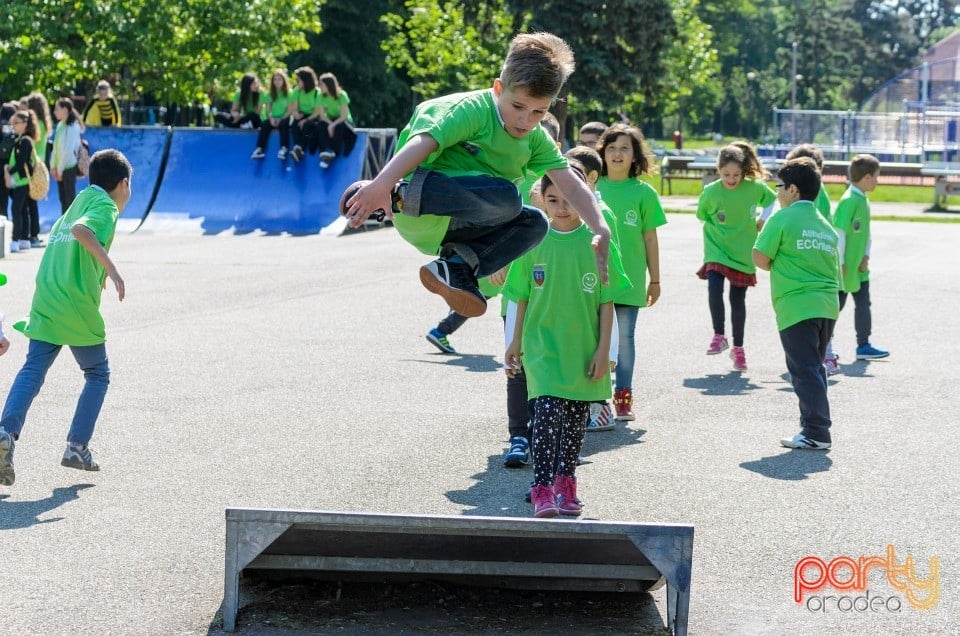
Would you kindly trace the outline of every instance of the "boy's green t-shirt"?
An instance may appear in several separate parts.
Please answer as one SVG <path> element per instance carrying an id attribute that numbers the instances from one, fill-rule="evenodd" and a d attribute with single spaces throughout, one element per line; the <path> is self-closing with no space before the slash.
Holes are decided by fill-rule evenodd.
<path id="1" fill-rule="evenodd" d="M 321 93 L 319 104 L 325 109 L 327 117 L 332 120 L 337 119 L 340 115 L 342 107 L 350 105 L 350 100 L 346 91 L 340 90 L 337 98 Z M 346 121 L 353 123 L 352 115 L 349 115 Z"/>
<path id="2" fill-rule="evenodd" d="M 570 233 L 560 233 L 552 229 L 538 246 L 518 259 L 511 265 L 502 293 L 511 301 L 528 301 L 522 331 L 523 364 L 526 375 L 529 399 L 548 395 L 572 400 L 593 401 L 611 398 L 611 384 L 608 370 L 600 380 L 592 381 L 587 374 L 590 362 L 599 344 L 599 311 L 601 303 L 609 303 L 630 284 L 624 274 L 616 247 L 611 245 L 608 267 L 609 285 L 605 286 L 600 282 L 592 243 L 593 233 L 585 224 Z"/>
<path id="3" fill-rule="evenodd" d="M 860 273 L 859 268 L 870 240 L 870 211 L 868 199 L 861 191 L 848 188 L 843 195 L 837 205 L 833 220 L 833 225 L 837 230 L 845 232 L 845 248 L 844 253 L 841 257 L 841 264 L 845 266 L 846 276 L 842 278 L 841 290 L 852 294 L 860 290 L 861 283 L 869 280 L 869 271 Z"/>
<path id="4" fill-rule="evenodd" d="M 36 287 L 28 322 L 23 332 L 28 338 L 58 345 L 87 346 L 105 343 L 105 327 L 100 311 L 101 292 L 106 273 L 105 268 L 76 240 L 71 231 L 75 224 L 83 225 L 93 232 L 99 242 L 108 251 L 112 242 L 119 213 L 117 206 L 104 189 L 91 185 L 80 192 L 65 214 L 54 223 L 36 277 Z"/>
<path id="5" fill-rule="evenodd" d="M 319 88 L 315 88 L 310 91 L 305 91 L 297 87 L 292 90 L 289 97 L 290 101 L 297 104 L 298 110 L 301 114 L 307 115 L 311 115 L 320 103 L 321 92 Z"/>
<path id="6" fill-rule="evenodd" d="M 759 180 L 743 179 L 734 190 L 727 190 L 720 179 L 706 186 L 700 196 L 696 215 L 703 223 L 704 263 L 718 263 L 745 273 L 752 274 L 756 271 L 751 254 L 757 236 L 756 221 L 756 207 L 769 207 L 776 199 L 776 193 Z"/>
<path id="7" fill-rule="evenodd" d="M 292 93 L 285 95 L 279 92 L 270 104 L 268 116 L 272 118 L 282 118 L 287 112 L 288 106 L 291 101 Z"/>
<path id="8" fill-rule="evenodd" d="M 828 222 L 831 220 L 831 205 L 828 194 L 825 188 L 822 185 L 821 188 L 814 203 L 817 209 Z"/>
<path id="9" fill-rule="evenodd" d="M 778 330 L 783 330 L 804 320 L 815 318 L 837 319 L 839 312 L 838 282 L 839 278 L 838 235 L 811 201 L 798 201 L 770 217 L 764 225 L 754 247 L 772 260 L 770 282 L 772 303 L 776 316 Z"/>
<path id="10" fill-rule="evenodd" d="M 417 106 L 411 120 L 398 136 L 397 151 L 419 134 L 429 134 L 440 147 L 423 162 L 423 167 L 451 176 L 483 175 L 506 179 L 518 186 L 529 173 L 541 174 L 550 170 L 566 168 L 568 164 L 549 135 L 539 126 L 522 138 L 513 138 L 505 130 L 491 89 L 453 94 L 426 101 Z M 425 215 L 414 217 L 398 214 L 393 222 L 401 236 L 425 254 L 437 255 L 449 224 L 449 217 L 432 215 L 428 209 Z"/>
<path id="11" fill-rule="evenodd" d="M 616 303 L 640 307 L 646 307 L 647 273 L 646 245 L 642 234 L 666 224 L 667 220 L 655 189 L 641 180 L 631 178 L 613 182 L 605 176 L 598 180 L 597 189 L 602 195 L 604 201 L 614 213 L 617 239 L 624 270 L 633 285 L 623 296 L 616 299 Z"/>

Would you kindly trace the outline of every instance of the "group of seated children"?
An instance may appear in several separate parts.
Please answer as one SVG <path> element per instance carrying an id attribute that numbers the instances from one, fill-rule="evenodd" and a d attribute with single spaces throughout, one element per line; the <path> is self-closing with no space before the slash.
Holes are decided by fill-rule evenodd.
<path id="1" fill-rule="evenodd" d="M 318 77 L 311 67 L 305 66 L 294 70 L 295 88 L 291 88 L 291 81 L 284 69 L 277 69 L 272 75 L 268 92 L 262 94 L 259 78 L 253 73 L 245 73 L 233 98 L 230 112 L 217 114 L 215 120 L 224 127 L 260 129 L 251 159 L 257 160 L 265 157 L 271 131 L 278 130 L 280 146 L 277 155 L 282 161 L 288 157 L 299 163 L 306 154 L 318 154 L 320 167 L 327 168 L 336 157 L 346 155 L 352 151 L 356 138 L 349 106 L 350 100 L 347 92 L 341 89 L 335 74 L 325 73 Z"/>

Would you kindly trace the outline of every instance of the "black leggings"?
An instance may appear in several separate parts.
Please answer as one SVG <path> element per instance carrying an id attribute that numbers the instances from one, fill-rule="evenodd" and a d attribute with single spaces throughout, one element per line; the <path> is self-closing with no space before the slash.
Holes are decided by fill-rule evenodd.
<path id="1" fill-rule="evenodd" d="M 723 297 L 723 293 L 725 277 L 718 271 L 707 271 L 709 299 L 709 306 L 715 334 L 725 334 L 725 307 Z M 738 287 L 731 285 L 729 291 L 729 299 L 731 310 L 731 315 L 733 342 L 733 346 L 743 347 L 746 312 L 745 303 L 746 287 Z"/>
<path id="2" fill-rule="evenodd" d="M 590 402 L 573 400 L 550 396 L 540 396 L 533 400 L 532 448 L 534 463 L 534 485 L 552 485 L 556 475 L 574 476 L 578 458 L 582 447 Z"/>
<path id="3" fill-rule="evenodd" d="M 78 168 L 76 166 L 65 169 L 61 174 L 61 180 L 57 182 L 57 186 L 61 209 L 61 216 L 65 213 L 76 197 L 76 185 L 78 173 Z"/>
<path id="4" fill-rule="evenodd" d="M 29 240 L 30 236 L 29 188 L 28 184 L 23 186 L 15 187 L 11 190 L 12 198 L 12 208 L 11 217 L 13 224 L 13 229 L 12 240 Z"/>
<path id="5" fill-rule="evenodd" d="M 275 129 L 268 117 L 262 121 L 258 136 L 257 147 L 264 151 L 267 146 L 271 131 Z M 280 139 L 280 147 L 285 148 L 289 148 L 290 144 L 290 131 L 289 118 L 281 118 L 276 128 L 278 131 Z"/>

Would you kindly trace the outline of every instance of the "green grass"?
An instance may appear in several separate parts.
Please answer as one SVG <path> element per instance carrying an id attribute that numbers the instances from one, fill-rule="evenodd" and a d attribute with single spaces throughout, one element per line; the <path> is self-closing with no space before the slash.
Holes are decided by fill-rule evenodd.
<path id="1" fill-rule="evenodd" d="M 895 202 L 933 204 L 934 196 L 934 190 L 932 186 L 881 185 L 869 195 L 870 200 L 876 202 Z M 671 183 L 670 194 L 682 196 L 699 196 L 702 190 L 701 180 L 697 179 L 673 179 Z M 827 188 L 828 194 L 832 202 L 836 203 L 846 189 L 846 184 L 828 183 Z M 650 183 L 659 193 L 661 180 L 659 174 L 645 176 L 644 180 Z M 946 207 L 953 209 L 960 207 L 960 196 L 947 197 Z"/>

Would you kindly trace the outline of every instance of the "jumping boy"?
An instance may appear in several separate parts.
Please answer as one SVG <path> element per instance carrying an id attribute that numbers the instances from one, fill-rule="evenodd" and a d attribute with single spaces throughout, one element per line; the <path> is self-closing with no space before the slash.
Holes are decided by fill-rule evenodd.
<path id="1" fill-rule="evenodd" d="M 398 151 L 373 181 L 355 182 L 343 194 L 340 209 L 352 227 L 358 227 L 376 212 L 393 221 L 401 236 L 424 253 L 441 257 L 419 269 L 421 281 L 429 291 L 441 295 L 453 311 L 469 318 L 484 314 L 487 302 L 477 286 L 477 278 L 490 275 L 536 246 L 549 230 L 545 215 L 538 209 L 522 205 L 517 185 L 529 173 L 546 173 L 594 233 L 597 264 L 603 282 L 607 283 L 606 264 L 611 234 L 588 187 L 570 171 L 559 150 L 539 124 L 574 68 L 573 52 L 563 40 L 549 33 L 521 34 L 513 39 L 500 73 L 490 89 L 449 95 L 420 103 L 398 140 Z"/>
<path id="2" fill-rule="evenodd" d="M 848 294 L 852 294 L 855 307 L 854 318 L 857 342 L 856 360 L 868 360 L 889 357 L 889 352 L 872 346 L 869 341 L 872 328 L 871 302 L 869 292 L 869 267 L 871 240 L 870 208 L 867 193 L 874 191 L 877 185 L 880 169 L 879 161 L 873 155 L 861 154 L 852 158 L 848 171 L 850 185 L 838 203 L 832 222 L 839 236 L 839 248 L 842 272 L 839 299 L 840 311 L 845 305 Z"/>
<path id="3" fill-rule="evenodd" d="M 126 294 L 124 282 L 108 254 L 114 235 L 117 219 L 130 198 L 132 169 L 127 159 L 116 149 L 98 151 L 92 156 L 89 169 L 90 185 L 79 194 L 63 216 L 54 224 L 36 276 L 36 288 L 28 322 L 20 329 L 30 340 L 26 360 L 10 389 L 0 420 L 0 485 L 12 485 L 15 480 L 13 457 L 15 443 L 18 439 L 32 401 L 42 387 L 47 372 L 63 346 L 67 345 L 84 374 L 85 384 L 78 401 L 60 465 L 95 472 L 100 469 L 88 446 L 108 387 L 110 374 L 106 352 L 104 322 L 99 309 L 105 277 L 112 280 L 121 302 Z"/>

